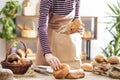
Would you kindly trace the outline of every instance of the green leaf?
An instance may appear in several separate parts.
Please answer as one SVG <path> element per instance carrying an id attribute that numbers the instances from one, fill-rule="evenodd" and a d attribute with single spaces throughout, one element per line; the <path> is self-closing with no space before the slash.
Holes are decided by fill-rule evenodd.
<path id="1" fill-rule="evenodd" d="M 108 52 L 107 53 L 107 48 L 103 49 L 102 47 L 103 55 L 104 53 L 105 57 L 109 58 L 110 56 Z"/>
<path id="2" fill-rule="evenodd" d="M 113 7 L 112 5 L 108 4 L 107 3 L 108 6 L 114 14 L 117 14 L 117 12 Z"/>

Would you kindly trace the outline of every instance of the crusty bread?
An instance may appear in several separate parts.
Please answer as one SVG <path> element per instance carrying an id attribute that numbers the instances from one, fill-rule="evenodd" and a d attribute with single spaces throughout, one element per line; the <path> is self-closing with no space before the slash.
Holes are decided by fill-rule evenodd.
<path id="1" fill-rule="evenodd" d="M 81 66 L 82 69 L 86 71 L 91 71 L 89 72 L 93 71 L 93 67 L 91 63 L 83 63 Z"/>
<path id="2" fill-rule="evenodd" d="M 71 70 L 69 65 L 64 63 L 62 63 L 61 68 L 57 70 L 53 71 L 53 76 L 57 79 L 74 79 L 83 78 L 85 75 L 84 70 L 80 68 L 81 69 L 77 69 Z"/>
<path id="3" fill-rule="evenodd" d="M 66 77 L 64 78 L 69 79 L 74 79 L 83 78 L 85 75 L 84 71 L 82 70 L 84 69 L 78 69 L 74 70 L 70 70 L 70 71 Z"/>
<path id="4" fill-rule="evenodd" d="M 32 30 L 32 28 L 30 26 L 26 25 L 24 26 L 24 30 Z"/>
<path id="5" fill-rule="evenodd" d="M 71 67 L 67 64 L 63 64 L 65 63 L 61 64 L 61 68 L 57 70 L 54 70 L 53 72 L 53 76 L 57 79 L 61 79 L 65 78 L 65 75 L 66 77 L 69 72 L 70 68 Z"/>
<path id="6" fill-rule="evenodd" d="M 119 57 L 117 56 L 112 56 L 108 58 L 108 63 L 115 64 L 119 64 L 120 62 Z"/>
<path id="7" fill-rule="evenodd" d="M 99 54 L 100 55 L 96 55 L 95 57 L 95 61 L 99 63 L 106 62 L 106 60 L 104 56 Z"/>
<path id="8" fill-rule="evenodd" d="M 24 30 L 24 28 L 21 24 L 17 24 L 17 26 L 20 30 Z"/>

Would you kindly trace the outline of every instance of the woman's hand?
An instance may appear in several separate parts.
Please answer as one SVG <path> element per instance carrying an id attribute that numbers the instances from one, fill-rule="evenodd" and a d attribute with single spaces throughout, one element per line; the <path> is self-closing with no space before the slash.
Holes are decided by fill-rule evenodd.
<path id="1" fill-rule="evenodd" d="M 45 58 L 48 63 L 54 70 L 58 70 L 61 66 L 60 67 L 61 64 L 58 58 L 54 56 L 50 53 L 49 54 L 45 54 Z"/>

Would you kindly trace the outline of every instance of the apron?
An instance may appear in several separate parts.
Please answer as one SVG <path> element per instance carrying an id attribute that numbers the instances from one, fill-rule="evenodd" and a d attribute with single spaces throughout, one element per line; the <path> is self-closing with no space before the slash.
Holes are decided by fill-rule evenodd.
<path id="1" fill-rule="evenodd" d="M 63 16 L 64 15 L 60 15 L 53 13 L 50 15 L 49 24 L 48 31 L 48 35 L 49 43 L 51 47 L 54 57 L 55 56 L 59 59 L 61 63 L 65 63 L 69 64 L 72 69 L 80 68 L 81 62 L 81 45 L 82 47 L 81 43 L 82 39 L 81 41 L 81 37 L 80 33 L 66 34 L 65 32 L 69 30 L 70 28 L 70 26 L 75 14 L 75 8 L 72 12 L 67 15 Z M 45 64 L 45 60 L 41 57 L 44 60 L 40 61 L 40 63 Z M 40 55 L 39 58 L 40 60 Z M 38 55 L 37 56 L 38 58 Z"/>
<path id="2" fill-rule="evenodd" d="M 69 64 L 71 68 L 76 69 L 76 68 L 80 68 L 81 62 L 81 45 L 82 47 L 81 43 L 82 39 L 81 41 L 81 37 L 80 33 L 66 34 L 65 32 L 69 30 L 71 25 L 71 23 L 73 19 L 75 14 L 73 13 L 75 13 L 73 9 L 73 11 L 71 13 L 65 16 L 60 15 L 53 13 L 51 18 L 49 22 L 49 25 L 48 34 L 51 47 L 53 54 L 54 55 L 62 62 L 60 63 L 65 63 Z"/>

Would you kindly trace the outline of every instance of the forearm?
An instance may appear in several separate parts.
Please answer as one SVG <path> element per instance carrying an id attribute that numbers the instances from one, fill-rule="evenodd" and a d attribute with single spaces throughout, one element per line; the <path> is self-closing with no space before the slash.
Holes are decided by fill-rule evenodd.
<path id="1" fill-rule="evenodd" d="M 39 27 L 38 30 L 38 34 L 40 42 L 40 43 L 42 50 L 42 51 L 44 54 L 51 53 L 50 44 L 49 46 L 48 37 L 47 29 L 46 31 L 43 27 Z"/>

